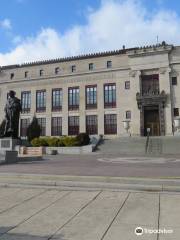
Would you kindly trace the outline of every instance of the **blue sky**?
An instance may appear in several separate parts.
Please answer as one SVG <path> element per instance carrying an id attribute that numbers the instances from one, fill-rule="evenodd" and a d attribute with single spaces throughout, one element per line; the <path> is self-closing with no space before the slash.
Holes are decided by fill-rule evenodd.
<path id="1" fill-rule="evenodd" d="M 81 0 L 0 0 L 1 7 L 0 18 L 0 65 L 11 64 L 37 60 L 54 58 L 79 54 L 109 50 L 118 49 L 125 45 L 129 47 L 139 46 L 145 44 L 152 44 L 156 43 L 157 35 L 159 36 L 159 41 L 166 41 L 180 46 L 180 1 L 176 0 Z"/>

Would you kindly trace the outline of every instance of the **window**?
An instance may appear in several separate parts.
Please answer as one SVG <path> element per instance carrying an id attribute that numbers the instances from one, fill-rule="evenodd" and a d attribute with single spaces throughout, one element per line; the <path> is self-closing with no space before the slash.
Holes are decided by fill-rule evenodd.
<path id="1" fill-rule="evenodd" d="M 40 76 L 43 76 L 44 74 L 44 70 L 42 68 L 40 71 Z"/>
<path id="2" fill-rule="evenodd" d="M 13 79 L 14 77 L 14 73 L 11 73 L 10 75 L 10 79 Z"/>
<path id="3" fill-rule="evenodd" d="M 24 75 L 26 79 L 28 76 L 28 71 L 25 71 Z"/>
<path id="4" fill-rule="evenodd" d="M 107 68 L 111 68 L 112 66 L 112 61 L 107 61 Z"/>
<path id="5" fill-rule="evenodd" d="M 94 68 L 94 67 L 93 63 L 89 63 L 89 70 L 93 70 Z"/>
<path id="6" fill-rule="evenodd" d="M 107 108 L 112 108 L 116 107 L 116 84 L 105 84 L 104 87 L 104 107 Z"/>
<path id="7" fill-rule="evenodd" d="M 22 137 L 26 137 L 27 135 L 27 129 L 30 123 L 30 119 L 28 118 L 26 119 L 21 119 L 21 122 L 20 127 L 21 125 L 20 130 L 20 136 Z"/>
<path id="8" fill-rule="evenodd" d="M 54 136 L 61 136 L 62 134 L 62 117 L 52 117 L 51 131 L 51 135 Z"/>
<path id="9" fill-rule="evenodd" d="M 126 111 L 126 119 L 131 119 L 131 111 Z"/>
<path id="10" fill-rule="evenodd" d="M 172 77 L 172 85 L 177 85 L 177 77 Z"/>
<path id="11" fill-rule="evenodd" d="M 175 117 L 179 116 L 179 108 L 174 108 L 174 117 Z"/>
<path id="12" fill-rule="evenodd" d="M 117 134 L 117 118 L 116 114 L 107 114 L 105 115 L 104 116 L 104 133 L 107 134 Z"/>
<path id="13" fill-rule="evenodd" d="M 25 91 L 21 93 L 21 101 L 22 109 L 22 113 L 29 113 L 31 108 L 31 92 L 29 91 Z"/>
<path id="14" fill-rule="evenodd" d="M 62 110 L 62 89 L 52 89 L 52 111 L 57 111 Z"/>
<path id="15" fill-rule="evenodd" d="M 73 88 L 69 88 L 68 91 L 68 109 L 71 110 L 78 110 L 79 108 L 79 87 L 71 87 Z"/>
<path id="16" fill-rule="evenodd" d="M 71 71 L 74 72 L 76 71 L 76 65 L 72 65 L 71 67 Z"/>
<path id="17" fill-rule="evenodd" d="M 61 68 L 57 67 L 55 69 L 55 73 L 57 76 L 60 72 L 60 69 Z"/>
<path id="18" fill-rule="evenodd" d="M 46 118 L 37 118 L 38 122 L 38 123 L 40 126 L 41 130 L 41 134 L 39 135 L 44 136 L 46 135 Z"/>
<path id="19" fill-rule="evenodd" d="M 98 129 L 97 116 L 95 115 L 87 115 L 86 118 L 86 133 L 90 134 L 90 135 L 94 134 L 98 134 Z"/>
<path id="20" fill-rule="evenodd" d="M 141 76 L 142 90 L 142 94 L 145 95 L 158 95 L 159 93 L 159 75 L 157 74 L 154 74 L 150 75 L 143 75 Z"/>
<path id="21" fill-rule="evenodd" d="M 97 85 L 94 85 L 90 86 L 86 86 L 86 109 L 90 109 L 97 108 Z"/>
<path id="22" fill-rule="evenodd" d="M 79 116 L 70 116 L 68 119 L 68 135 L 78 135 L 79 133 Z"/>
<path id="23" fill-rule="evenodd" d="M 36 112 L 45 112 L 46 110 L 46 90 L 40 90 L 36 91 Z"/>
<path id="24" fill-rule="evenodd" d="M 125 89 L 130 89 L 130 81 L 125 81 Z"/>

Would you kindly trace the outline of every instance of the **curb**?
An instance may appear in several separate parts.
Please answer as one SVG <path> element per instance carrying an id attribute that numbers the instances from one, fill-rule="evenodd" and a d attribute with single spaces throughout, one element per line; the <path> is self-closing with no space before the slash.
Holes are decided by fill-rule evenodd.
<path id="1" fill-rule="evenodd" d="M 180 180 L 174 179 L 165 179 L 143 178 L 134 178 L 112 177 L 102 177 L 98 176 L 94 177 L 84 176 L 77 176 L 55 175 L 46 175 L 28 174 L 0 173 L 0 186 L 13 187 L 35 187 L 52 188 L 71 189 L 78 190 L 76 189 L 89 190 L 119 190 L 135 191 L 158 192 L 180 192 Z"/>

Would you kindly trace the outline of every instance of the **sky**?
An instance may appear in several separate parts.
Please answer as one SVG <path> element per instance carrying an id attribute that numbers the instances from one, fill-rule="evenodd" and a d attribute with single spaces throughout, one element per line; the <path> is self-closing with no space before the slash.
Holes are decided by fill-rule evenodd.
<path id="1" fill-rule="evenodd" d="M 121 49 L 124 44 L 128 48 L 154 44 L 164 41 L 170 44 L 180 45 L 180 0 L 82 0 L 0 0 L 0 66 L 4 65 L 19 64 L 26 62 L 58 58 L 90 53 Z"/>

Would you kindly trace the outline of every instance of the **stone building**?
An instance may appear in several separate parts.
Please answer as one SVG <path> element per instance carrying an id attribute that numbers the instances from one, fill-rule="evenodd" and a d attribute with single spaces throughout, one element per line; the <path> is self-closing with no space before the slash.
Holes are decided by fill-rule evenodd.
<path id="1" fill-rule="evenodd" d="M 20 120 L 20 135 L 25 137 L 27 126 L 35 114 L 42 128 L 42 135 L 50 136 L 69 135 L 74 135 L 80 132 L 87 132 L 90 134 L 102 134 L 110 137 L 117 136 L 123 136 L 126 132 L 123 125 L 123 121 L 130 121 L 130 127 L 129 132 L 133 135 L 139 135 L 143 136 L 147 134 L 147 128 L 151 129 L 150 135 L 173 135 L 173 120 L 179 117 L 180 99 L 180 47 L 167 44 L 163 41 L 162 44 L 137 48 L 133 48 L 107 52 L 43 61 L 22 64 L 18 65 L 2 66 L 0 69 L 0 118 L 1 122 L 4 115 L 3 110 L 7 96 L 8 90 L 14 90 L 22 103 L 22 112 Z"/>

